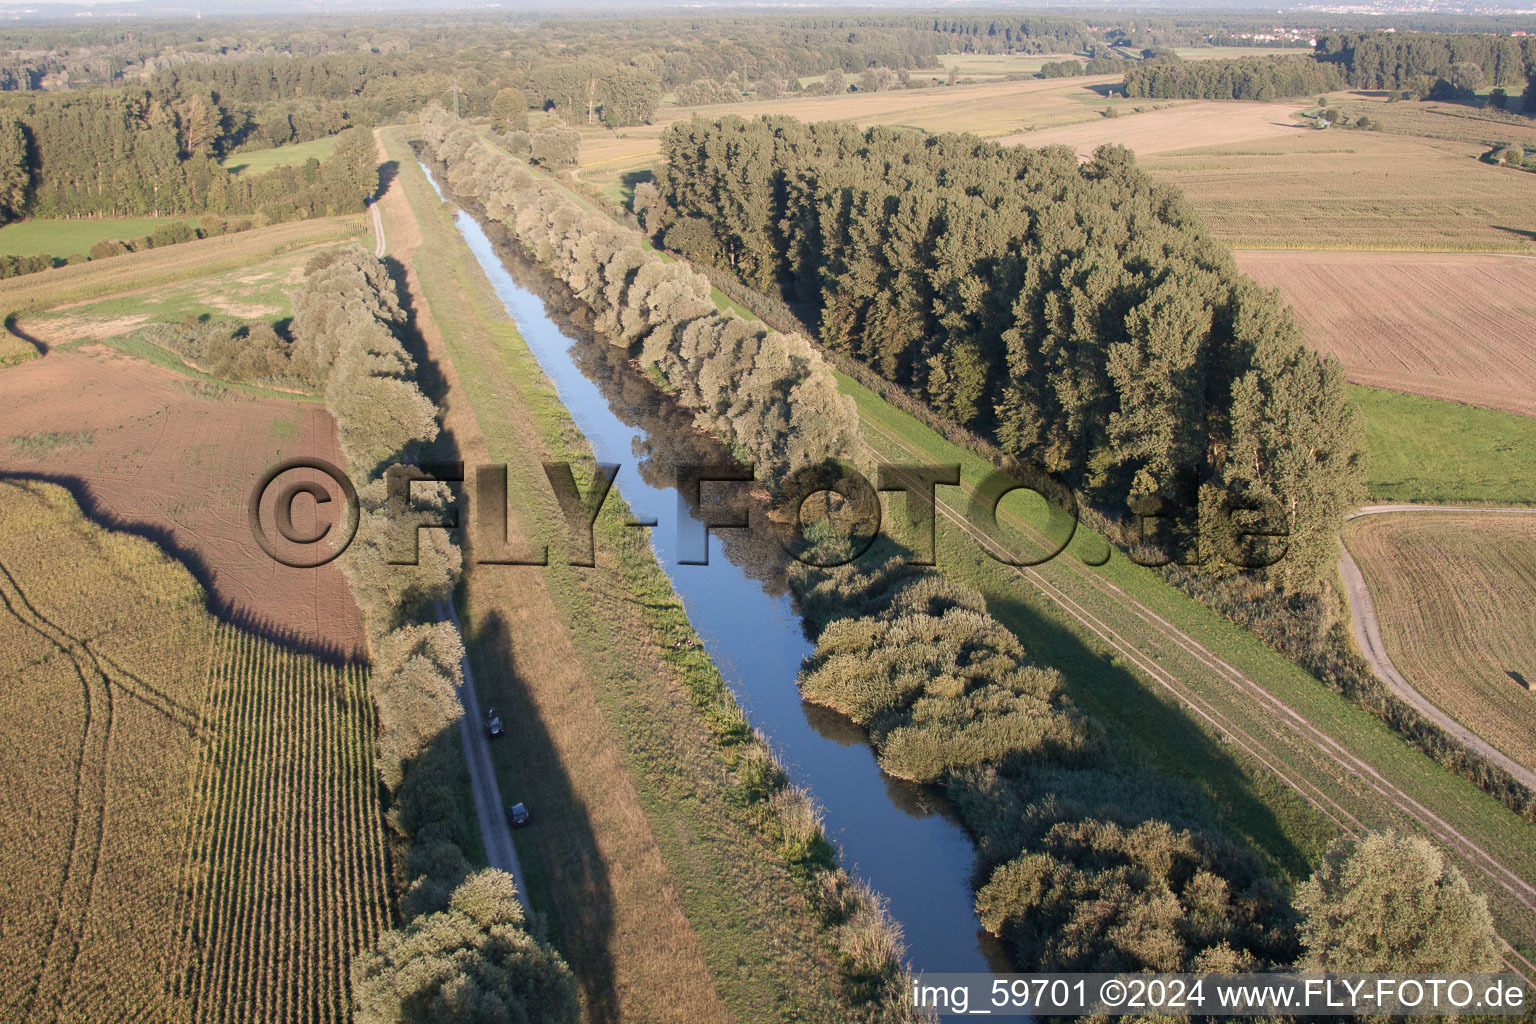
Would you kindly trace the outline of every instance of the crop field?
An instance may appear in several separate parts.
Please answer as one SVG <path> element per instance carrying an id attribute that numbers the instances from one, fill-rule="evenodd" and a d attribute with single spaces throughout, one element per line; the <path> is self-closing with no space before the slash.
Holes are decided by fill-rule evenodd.
<path id="1" fill-rule="evenodd" d="M 1101 144 L 1119 143 L 1142 155 L 1207 146 L 1243 144 L 1290 137 L 1307 130 L 1299 125 L 1293 116 L 1301 107 L 1299 101 L 1272 103 L 1250 103 L 1198 101 L 1127 116 L 1093 119 L 1082 123 L 1002 136 L 996 142 L 1029 146 L 1068 145 L 1085 157 Z M 1152 101 L 1142 100 L 1137 105 L 1153 105 Z"/>
<path id="2" fill-rule="evenodd" d="M 245 511 L 250 490 L 270 465 L 300 454 L 341 464 L 331 418 L 320 403 L 254 396 L 176 373 L 99 345 L 89 344 L 4 370 L 5 403 L 0 408 L 0 473 L 34 475 L 78 484 L 102 513 L 123 525 L 148 532 L 192 563 L 218 610 L 238 621 L 326 652 L 348 654 L 362 649 L 361 617 L 336 562 L 314 569 L 292 569 L 270 560 L 254 542 Z"/>
<path id="3" fill-rule="evenodd" d="M 240 1020 L 324 1020 L 344 1017 L 346 959 L 387 920 L 382 874 L 382 824 L 372 799 L 371 716 L 360 669 L 338 669 L 272 645 L 213 618 L 194 576 L 149 540 L 101 529 L 55 484 L 0 480 L 0 689 L 6 712 L 0 724 L 0 757 L 8 831 L 0 864 L 0 1014 L 6 1021 L 214 1020 L 227 992 Z M 216 978 L 219 1003 L 199 1003 L 193 979 Z"/>
<path id="4" fill-rule="evenodd" d="M 1536 258 L 1479 254 L 1425 254 L 1354 252 L 1247 252 L 1235 253 L 1240 268 L 1263 285 L 1278 288 L 1295 311 L 1313 348 L 1337 357 L 1355 383 L 1527 414 L 1536 414 L 1536 352 L 1530 342 L 1536 335 Z"/>
<path id="5" fill-rule="evenodd" d="M 86 254 L 95 243 L 106 239 L 123 241 L 142 238 L 169 223 L 180 221 L 196 227 L 197 218 L 168 218 L 88 219 L 41 219 L 20 221 L 0 227 L 0 256 L 43 254 L 61 258 L 77 254 Z"/>
<path id="6" fill-rule="evenodd" d="M 813 97 L 787 97 L 777 100 L 682 108 L 667 107 L 659 111 L 654 124 L 611 131 L 591 128 L 583 132 L 579 174 L 583 179 L 616 190 L 624 174 L 654 167 L 659 157 L 659 139 L 667 127 L 679 120 L 733 116 L 751 118 L 766 114 L 787 114 L 806 121 L 842 120 L 864 125 L 894 125 L 934 132 L 971 132 L 986 138 L 1012 136 L 1042 128 L 1088 120 L 1103 120 L 1101 110 L 1111 106 L 1128 112 L 1134 104 L 1105 96 L 1106 87 L 1118 80 L 1116 75 L 1059 79 L 986 82 L 972 85 Z M 1159 105 L 1172 105 L 1184 101 L 1160 101 Z M 1134 105 L 1153 106 L 1151 100 Z"/>
<path id="7" fill-rule="evenodd" d="M 1365 423 L 1369 498 L 1374 501 L 1443 504 L 1536 505 L 1536 418 L 1491 409 L 1352 385 L 1351 397 L 1362 411 Z"/>
<path id="8" fill-rule="evenodd" d="M 1529 767 L 1536 766 L 1536 605 L 1527 598 L 1536 588 L 1536 516 L 1417 512 L 1367 516 L 1349 522 L 1343 536 L 1367 580 L 1389 656 L 1417 689 L 1512 758 Z"/>
<path id="9" fill-rule="evenodd" d="M 236 153 L 226 158 L 220 165 L 232 172 L 256 174 L 283 166 L 303 166 L 309 159 L 324 160 L 335 142 L 335 136 L 328 136 L 302 143 L 295 143 L 267 149 Z"/>
<path id="10" fill-rule="evenodd" d="M 172 961 L 181 967 L 171 989 L 197 1022 L 347 1021 L 350 960 L 355 951 L 369 947 L 390 921 L 381 811 L 375 795 L 374 712 L 360 666 L 338 668 L 259 640 L 222 623 L 216 629 L 203 722 L 208 734 L 199 763 L 189 848 L 176 919 L 179 945 Z"/>
<path id="11" fill-rule="evenodd" d="M 1253 143 L 1206 144 L 1202 148 L 1146 153 L 1140 162 L 1156 177 L 1180 187 L 1216 237 L 1235 248 L 1536 252 L 1536 175 L 1483 164 L 1479 158 L 1488 150 L 1482 143 L 1432 139 L 1374 131 L 1295 129 L 1288 135 Z"/>

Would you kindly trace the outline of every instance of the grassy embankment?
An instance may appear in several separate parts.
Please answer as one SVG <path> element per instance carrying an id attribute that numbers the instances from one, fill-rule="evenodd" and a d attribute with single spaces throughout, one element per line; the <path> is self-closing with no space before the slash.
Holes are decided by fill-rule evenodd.
<path id="1" fill-rule="evenodd" d="M 1424 828 L 1385 794 L 1320 751 L 1317 736 L 1293 730 L 1279 714 L 1209 659 L 1215 656 L 1374 769 L 1395 791 L 1410 795 L 1525 879 L 1536 877 L 1536 826 L 1521 820 L 1486 794 L 1409 747 L 1380 721 L 1341 697 L 1246 631 L 1165 584 L 1152 570 L 1137 566 L 1117 551 L 1101 569 L 1084 564 L 1104 556 L 1104 539 L 1082 525 L 1066 553 L 1037 569 L 1033 580 L 986 556 L 972 537 L 941 517 L 938 559 L 943 570 L 983 590 L 995 615 L 1018 634 L 1038 661 L 1062 669 L 1071 694 L 1159 765 L 1208 791 L 1230 829 L 1250 839 L 1292 878 L 1309 867 L 1324 844 L 1349 816 L 1367 827 Z M 990 467 L 849 379 L 844 385 L 859 403 L 867 438 L 883 458 L 963 464 L 963 483 L 973 486 Z M 1505 935 L 1528 954 L 1536 945 L 1536 915 L 1494 886 L 1486 869 L 1458 856 L 1477 888 L 1489 894 Z M 1030 552 L 1029 505 L 1003 503 L 1001 540 L 1020 553 Z M 1098 630 L 1070 615 L 1073 608 L 1087 613 Z M 1201 713 L 1214 715 L 1220 725 L 1200 720 Z M 950 499 L 958 511 L 966 501 Z"/>
<path id="2" fill-rule="evenodd" d="M 504 795 L 530 801 L 539 822 L 516 836 L 533 902 L 581 979 L 592 1012 L 669 1020 L 692 1008 L 746 1021 L 839 1016 L 835 962 L 780 853 L 759 835 L 757 813 L 744 802 L 737 765 L 745 723 L 714 667 L 698 649 L 672 650 L 671 641 L 693 636 L 682 608 L 640 533 L 622 528 L 628 512 L 613 493 L 597 525 L 598 569 L 565 566 L 557 546 L 548 569 L 486 566 L 469 571 L 464 596 L 466 635 L 483 703 L 496 705 L 508 722 L 510 741 L 493 747 Z M 401 131 L 384 133 L 422 239 L 412 263 L 467 405 L 461 455 L 476 458 L 469 431 L 494 463 L 508 462 L 513 509 L 511 532 L 543 543 L 559 518 L 536 458 L 569 459 L 580 481 L 591 471 L 590 451 L 417 167 Z"/>
<path id="3" fill-rule="evenodd" d="M 1374 388 L 1351 386 L 1351 394 L 1364 414 L 1368 457 L 1368 494 L 1372 501 L 1441 504 L 1536 504 L 1536 418 Z"/>
<path id="4" fill-rule="evenodd" d="M 13 331 L 18 316 L 107 296 L 136 293 L 162 285 L 235 270 L 294 250 L 360 236 L 365 229 L 365 220 L 358 215 L 297 221 L 59 268 L 0 281 L 0 318 L 8 329 L 0 334 L 0 367 L 34 358 L 39 354 L 37 347 Z"/>
<path id="5" fill-rule="evenodd" d="M 985 555 L 974 538 L 941 516 L 938 532 L 940 568 L 984 592 L 994 615 L 1015 631 L 1039 662 L 1063 670 L 1071 693 L 1144 757 L 1208 793 L 1226 828 L 1254 843 L 1280 872 L 1294 879 L 1307 873 L 1328 840 L 1344 827 L 1399 828 L 1424 833 L 1423 815 L 1403 807 L 1411 797 L 1525 880 L 1536 878 L 1536 830 L 1486 794 L 1411 748 L 1380 721 L 1340 696 L 1248 632 L 1191 599 L 1117 552 L 1102 569 L 1083 564 L 1103 558 L 1107 542 L 1083 525 L 1065 554 L 1025 576 Z M 968 489 L 992 467 L 970 451 L 955 445 L 846 377 L 843 384 L 859 403 L 866 440 L 888 461 L 961 463 Z M 1498 867 L 1451 850 L 1478 889 L 1488 893 L 1505 936 L 1528 955 L 1536 948 L 1536 914 L 1498 885 Z M 1000 515 L 1009 541 L 1027 551 L 1029 515 L 1010 497 Z M 1430 832 L 1443 848 L 1456 846 L 1453 832 Z M 948 499 L 962 515 L 966 500 Z M 1284 709 L 1300 712 L 1300 723 Z"/>

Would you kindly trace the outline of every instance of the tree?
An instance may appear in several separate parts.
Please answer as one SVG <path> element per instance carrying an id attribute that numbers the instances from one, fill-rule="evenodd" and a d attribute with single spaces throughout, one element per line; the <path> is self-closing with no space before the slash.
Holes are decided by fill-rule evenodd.
<path id="1" fill-rule="evenodd" d="M 471 876 L 455 889 L 447 909 L 416 918 L 403 929 L 383 933 L 375 950 L 360 954 L 353 965 L 353 995 L 357 1024 L 433 1024 L 450 1020 L 460 1024 L 574 1024 L 580 1019 L 581 1004 L 574 978 L 560 955 L 529 935 L 513 877 L 490 867 Z"/>
<path id="2" fill-rule="evenodd" d="M 528 105 L 526 95 L 519 89 L 508 87 L 500 90 L 492 100 L 490 110 L 493 128 L 500 132 L 522 131 L 528 128 Z"/>
<path id="3" fill-rule="evenodd" d="M 1456 867 L 1447 863 L 1441 853 L 1424 839 L 1389 832 L 1369 834 L 1361 840 L 1337 839 L 1311 878 L 1300 887 L 1295 904 L 1303 916 L 1304 969 L 1321 971 L 1435 973 L 1497 971 L 1502 965 L 1497 936 L 1485 897 L 1475 894 Z"/>
<path id="4" fill-rule="evenodd" d="M 826 93 L 830 95 L 840 94 L 847 91 L 847 84 L 846 77 L 842 69 L 834 68 L 826 72 L 823 81 Z"/>
<path id="5" fill-rule="evenodd" d="M 20 217 L 29 197 L 32 184 L 31 155 L 26 130 L 20 121 L 12 117 L 0 118 L 0 224 Z"/>
<path id="6" fill-rule="evenodd" d="M 559 125 L 532 133 L 530 148 L 530 161 L 557 171 L 575 167 L 579 159 L 581 136 L 579 131 L 568 126 Z"/>

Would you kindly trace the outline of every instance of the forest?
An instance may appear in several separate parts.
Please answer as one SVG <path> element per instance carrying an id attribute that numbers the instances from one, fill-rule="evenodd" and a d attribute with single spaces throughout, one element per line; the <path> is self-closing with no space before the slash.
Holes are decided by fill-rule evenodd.
<path id="1" fill-rule="evenodd" d="M 1486 85 L 1504 87 L 1521 85 L 1530 74 L 1536 74 L 1536 37 L 1482 34 L 1398 33 L 1362 33 L 1341 32 L 1320 34 L 1316 49 L 1317 60 L 1342 66 L 1348 86 L 1361 89 L 1400 89 L 1414 86 L 1420 80 L 1450 79 L 1455 65 L 1476 65 Z"/>
<path id="2" fill-rule="evenodd" d="M 1007 149 L 966 136 L 932 136 L 781 118 L 679 122 L 664 138 L 667 166 L 643 213 L 660 244 L 700 262 L 727 269 L 755 290 L 780 295 L 804 311 L 826 347 L 853 356 L 953 420 L 998 442 L 1006 453 L 1053 474 L 1115 516 L 1161 514 L 1165 544 L 1218 576 L 1232 567 L 1206 555 L 1234 543 L 1234 512 L 1251 509 L 1287 535 L 1282 558 L 1257 571 L 1287 591 L 1310 591 L 1331 567 L 1341 518 L 1358 500 L 1363 482 L 1359 415 L 1347 398 L 1341 369 L 1305 348 L 1296 324 L 1277 299 L 1240 274 L 1173 189 L 1153 183 L 1121 147 L 1103 147 L 1084 165 L 1067 148 Z"/>
<path id="3" fill-rule="evenodd" d="M 1269 101 L 1284 98 L 1314 95 L 1344 88 L 1344 77 L 1336 66 L 1315 60 L 1311 55 L 1189 61 L 1158 59 L 1125 67 L 1124 88 L 1128 97 Z"/>
<path id="4" fill-rule="evenodd" d="M 264 223 L 356 211 L 378 188 L 376 161 L 371 137 L 363 129 L 344 133 L 327 159 L 296 167 L 279 167 L 260 175 L 237 175 L 219 165 L 218 158 L 231 149 L 234 117 L 209 97 L 169 99 L 138 88 L 46 94 L 24 92 L 0 100 L 0 221 L 21 217 L 156 216 L 179 214 L 253 214 Z"/>

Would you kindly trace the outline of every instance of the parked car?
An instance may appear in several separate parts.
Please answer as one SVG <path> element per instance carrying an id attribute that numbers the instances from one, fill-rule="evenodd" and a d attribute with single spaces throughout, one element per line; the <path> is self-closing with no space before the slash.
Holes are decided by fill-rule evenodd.
<path id="1" fill-rule="evenodd" d="M 520 827 L 529 823 L 531 816 L 525 804 L 521 802 L 507 806 L 506 811 L 509 823 L 514 827 Z"/>
<path id="2" fill-rule="evenodd" d="M 488 712 L 487 725 L 487 732 L 488 738 L 494 739 L 502 735 L 504 731 L 502 720 L 496 713 L 494 708 L 490 708 Z"/>

